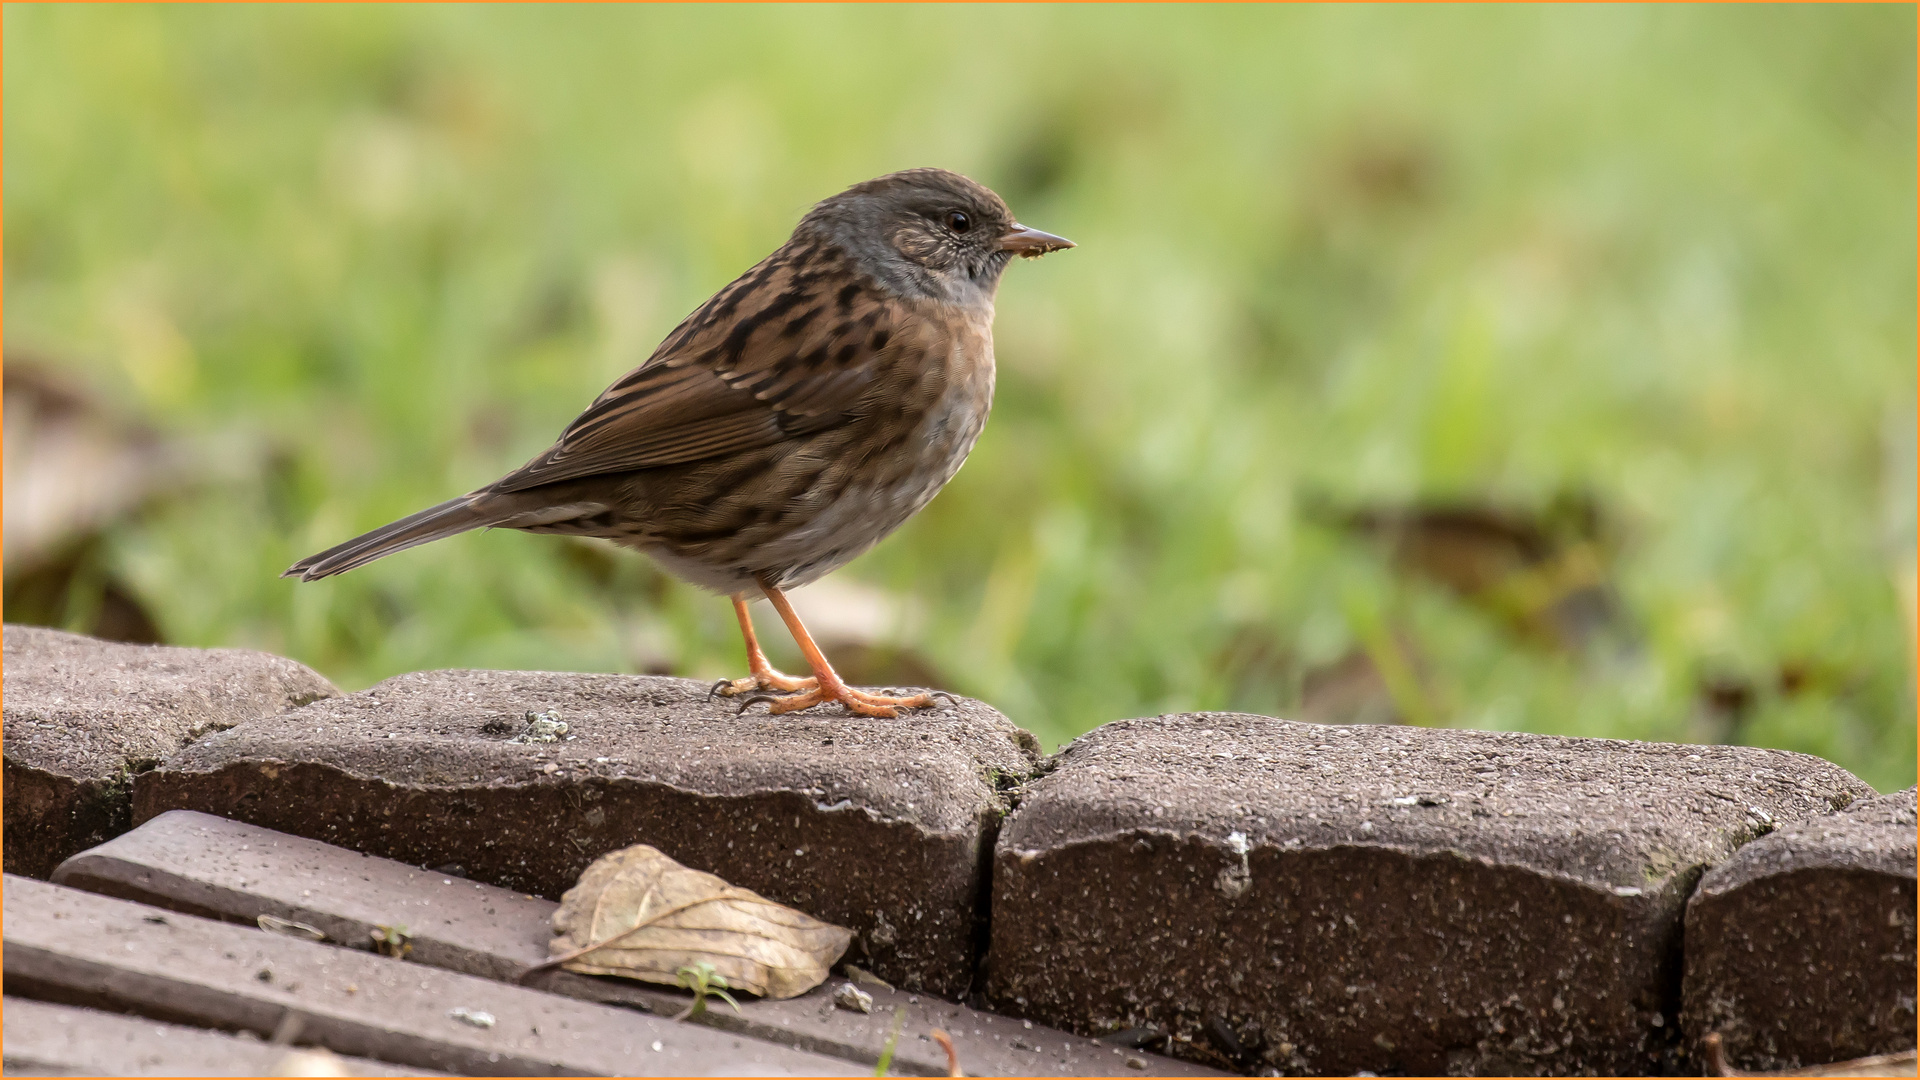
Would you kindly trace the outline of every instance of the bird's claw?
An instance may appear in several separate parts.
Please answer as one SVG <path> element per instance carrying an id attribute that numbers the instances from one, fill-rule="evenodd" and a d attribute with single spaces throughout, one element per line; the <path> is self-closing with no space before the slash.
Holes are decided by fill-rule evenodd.
<path id="1" fill-rule="evenodd" d="M 934 701 L 930 694 L 922 693 L 907 697 L 894 697 L 870 693 L 842 685 L 835 690 L 817 686 L 803 693 L 774 700 L 769 706 L 769 714 L 781 714 L 802 710 L 818 705 L 837 702 L 851 714 L 876 718 L 895 718 L 901 708 L 920 708 L 930 706 Z"/>
<path id="2" fill-rule="evenodd" d="M 764 692 L 751 694 L 744 698 L 736 711 L 736 715 L 742 715 L 752 705 L 758 703 L 777 703 L 788 699 L 781 696 Z"/>
<path id="3" fill-rule="evenodd" d="M 899 708 L 918 708 L 931 706 L 937 697 L 951 704 L 959 704 L 954 694 L 939 690 L 923 692 L 906 697 L 885 696 L 843 686 L 839 692 L 821 688 L 816 678 L 797 679 L 772 672 L 767 674 L 755 674 L 736 680 L 720 679 L 709 689 L 708 701 L 717 696 L 734 697 L 742 695 L 736 715 L 743 715 L 748 708 L 757 703 L 768 703 L 770 715 L 799 711 L 817 705 L 838 702 L 851 714 L 882 718 L 897 717 Z"/>
<path id="4" fill-rule="evenodd" d="M 813 677 L 795 678 L 770 670 L 765 672 L 758 672 L 739 679 L 720 679 L 709 690 L 708 701 L 716 696 L 733 697 L 743 694 L 764 693 L 791 693 L 813 689 L 817 682 Z"/>

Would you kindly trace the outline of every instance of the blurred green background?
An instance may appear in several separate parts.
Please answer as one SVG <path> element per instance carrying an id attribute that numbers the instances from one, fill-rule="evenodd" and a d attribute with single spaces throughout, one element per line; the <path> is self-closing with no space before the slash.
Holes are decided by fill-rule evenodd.
<path id="1" fill-rule="evenodd" d="M 779 243 L 811 202 L 886 170 L 938 163 L 995 186 L 1026 222 L 1074 238 L 1079 249 L 1010 269 L 1000 293 L 998 407 L 971 461 L 926 513 L 807 598 L 834 655 L 858 681 L 924 680 L 990 701 L 1052 744 L 1113 718 L 1191 709 L 1784 747 L 1829 756 L 1885 790 L 1914 782 L 1915 16 L 1914 7 L 260 7 L 8 6 L 4 24 L 7 616 L 131 638 L 266 648 L 307 662 L 351 690 L 406 670 L 450 665 L 739 675 L 744 665 L 727 605 L 604 545 L 509 533 L 468 534 L 311 586 L 276 577 L 293 559 L 480 484 L 527 459 L 697 303 Z M 783 632 L 761 616 L 778 661 L 798 666 Z"/>

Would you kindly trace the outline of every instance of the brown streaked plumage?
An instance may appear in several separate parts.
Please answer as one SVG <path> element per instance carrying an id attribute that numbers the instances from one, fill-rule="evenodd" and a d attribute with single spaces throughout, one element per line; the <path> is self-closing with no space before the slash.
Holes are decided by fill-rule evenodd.
<path id="1" fill-rule="evenodd" d="M 897 708 L 931 704 L 929 694 L 888 698 L 845 687 L 793 613 L 782 591 L 815 580 L 864 552 L 922 508 L 957 471 L 986 422 L 994 384 L 991 326 L 997 281 L 1009 260 L 1074 246 L 1066 240 L 1019 225 L 998 195 L 965 177 L 941 169 L 918 169 L 881 176 L 819 203 L 804 217 L 787 243 L 712 297 L 670 333 L 647 361 L 610 386 L 544 453 L 494 483 L 298 562 L 285 575 L 314 581 L 416 545 L 481 526 L 598 537 L 643 551 L 686 580 L 732 596 L 747 646 L 751 675 L 722 686 L 723 693 L 789 692 L 770 706 L 781 713 L 833 700 L 863 715 L 894 716 Z M 756 588 L 770 597 L 815 674 L 798 680 L 772 670 L 755 640 L 744 597 Z"/>

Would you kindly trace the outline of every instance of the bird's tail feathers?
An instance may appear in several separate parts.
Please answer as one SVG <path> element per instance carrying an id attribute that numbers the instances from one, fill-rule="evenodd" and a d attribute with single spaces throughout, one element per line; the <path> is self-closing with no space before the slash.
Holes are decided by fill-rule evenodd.
<path id="1" fill-rule="evenodd" d="M 402 550 L 476 528 L 496 524 L 513 515 L 513 508 L 499 506 L 497 501 L 476 493 L 460 497 L 423 510 L 299 561 L 280 575 L 310 581 L 341 573 Z"/>

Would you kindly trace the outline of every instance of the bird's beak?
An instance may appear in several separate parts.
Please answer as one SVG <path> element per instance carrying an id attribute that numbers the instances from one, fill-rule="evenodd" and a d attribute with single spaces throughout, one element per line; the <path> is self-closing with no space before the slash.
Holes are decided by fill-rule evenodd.
<path id="1" fill-rule="evenodd" d="M 1076 247 L 1074 243 L 1064 238 L 1015 223 L 999 242 L 999 249 L 1027 258 L 1037 258 L 1053 251 Z"/>

